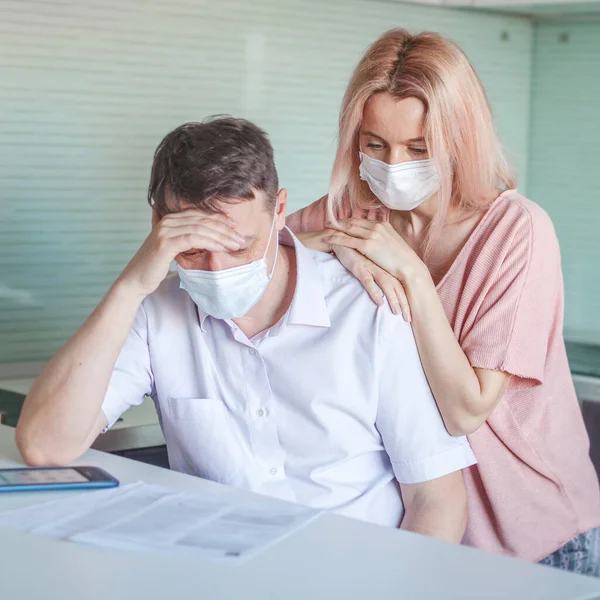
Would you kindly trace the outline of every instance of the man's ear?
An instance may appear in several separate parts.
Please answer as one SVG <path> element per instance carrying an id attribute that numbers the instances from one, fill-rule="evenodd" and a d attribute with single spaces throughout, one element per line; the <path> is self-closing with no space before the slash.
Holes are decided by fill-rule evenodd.
<path id="1" fill-rule="evenodd" d="M 286 188 L 281 188 L 277 194 L 276 205 L 275 217 L 276 221 L 276 229 L 279 231 L 285 227 L 288 195 Z"/>

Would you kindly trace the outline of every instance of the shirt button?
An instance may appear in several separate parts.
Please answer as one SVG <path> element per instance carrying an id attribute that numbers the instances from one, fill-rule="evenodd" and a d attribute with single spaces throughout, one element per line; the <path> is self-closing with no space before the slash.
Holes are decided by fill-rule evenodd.
<path id="1" fill-rule="evenodd" d="M 262 417 L 265 416 L 265 411 L 262 409 L 258 409 L 256 412 L 256 413 L 258 417 Z"/>
<path id="2" fill-rule="evenodd" d="M 254 356 L 256 354 L 256 350 L 253 348 L 249 348 L 249 350 L 248 351 L 251 356 Z"/>
<path id="3" fill-rule="evenodd" d="M 270 470 L 270 474 L 272 475 L 276 475 L 277 473 L 277 468 L 273 467 Z"/>

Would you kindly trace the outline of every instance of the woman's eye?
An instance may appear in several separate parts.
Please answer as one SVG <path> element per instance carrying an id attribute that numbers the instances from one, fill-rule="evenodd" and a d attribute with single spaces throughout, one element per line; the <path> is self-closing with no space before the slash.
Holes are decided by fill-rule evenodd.
<path id="1" fill-rule="evenodd" d="M 380 150 L 384 147 L 380 144 L 373 143 L 369 143 L 368 142 L 367 147 L 376 150 Z"/>
<path id="2" fill-rule="evenodd" d="M 427 154 L 427 149 L 423 148 L 411 148 L 410 151 L 415 154 L 419 155 L 423 155 Z"/>

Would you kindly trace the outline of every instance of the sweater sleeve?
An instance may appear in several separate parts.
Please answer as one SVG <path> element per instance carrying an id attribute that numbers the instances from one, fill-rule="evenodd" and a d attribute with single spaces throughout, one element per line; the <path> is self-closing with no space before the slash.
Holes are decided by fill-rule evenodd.
<path id="1" fill-rule="evenodd" d="M 478 257 L 478 262 L 485 265 L 486 277 L 473 288 L 470 303 L 475 308 L 473 321 L 462 331 L 460 343 L 472 366 L 478 368 L 503 371 L 515 377 L 512 385 L 526 386 L 543 384 L 547 350 L 554 336 L 562 331 L 563 307 L 563 293 L 559 246 L 551 221 L 542 209 L 534 205 L 529 210 L 513 208 L 513 212 L 496 224 L 494 235 L 487 240 Z"/>
<path id="2" fill-rule="evenodd" d="M 294 234 L 322 230 L 326 221 L 327 209 L 327 196 L 326 196 L 308 206 L 297 211 L 288 216 L 286 220 L 286 225 L 291 229 Z"/>

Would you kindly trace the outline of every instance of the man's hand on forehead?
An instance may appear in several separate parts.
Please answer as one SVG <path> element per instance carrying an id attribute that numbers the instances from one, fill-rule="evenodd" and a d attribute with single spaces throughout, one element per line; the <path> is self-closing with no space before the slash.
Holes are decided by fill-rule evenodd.
<path id="1" fill-rule="evenodd" d="M 198 234 L 203 235 L 203 242 L 208 246 L 200 248 L 211 251 L 236 250 L 238 246 L 245 241 L 245 236 L 236 230 L 238 223 L 228 215 L 220 213 L 207 213 L 197 209 L 186 209 L 181 211 L 167 214 L 160 221 L 158 226 L 175 235 L 183 235 L 187 233 L 191 236 Z"/>
<path id="2" fill-rule="evenodd" d="M 237 226 L 237 222 L 225 213 L 209 213 L 196 208 L 186 208 L 178 211 L 169 212 L 162 216 L 161 221 L 167 219 L 167 218 L 173 221 L 195 219 L 206 221 L 214 221 L 221 222 L 231 227 Z"/>
<path id="3" fill-rule="evenodd" d="M 240 247 L 233 250 L 240 250 L 247 249 L 257 238 L 257 236 L 239 231 L 237 222 L 231 217 L 223 213 L 207 213 L 197 209 L 187 209 L 164 216 L 168 216 L 179 217 L 170 223 L 164 225 L 171 227 L 180 227 L 189 224 L 193 224 L 197 223 L 202 224 L 217 231 L 224 232 L 233 231 L 236 240 L 239 241 Z M 182 254 L 205 249 L 191 248 L 187 251 L 184 251 Z M 231 250 L 231 248 L 223 248 L 223 250 Z M 214 252 L 220 250 L 210 250 Z"/>
<path id="4" fill-rule="evenodd" d="M 124 281 L 143 297 L 152 293 L 166 276 L 170 265 L 177 255 L 194 250 L 214 252 L 238 252 L 247 242 L 246 238 L 236 231 L 237 223 L 225 214 L 207 214 L 197 209 L 188 209 L 179 212 L 167 214 L 156 223 L 151 232 L 123 272 L 119 279 Z"/>

